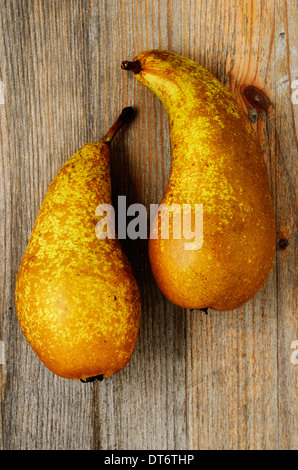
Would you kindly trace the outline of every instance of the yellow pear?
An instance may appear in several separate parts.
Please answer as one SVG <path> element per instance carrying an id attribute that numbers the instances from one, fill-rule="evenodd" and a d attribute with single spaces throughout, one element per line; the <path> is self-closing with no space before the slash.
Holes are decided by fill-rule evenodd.
<path id="1" fill-rule="evenodd" d="M 139 290 L 130 266 L 117 238 L 98 238 L 95 228 L 100 219 L 96 215 L 96 208 L 102 204 L 111 204 L 110 152 L 109 144 L 120 127 L 133 116 L 133 108 L 125 108 L 117 121 L 103 139 L 97 143 L 88 143 L 67 161 L 51 183 L 43 201 L 18 273 L 16 285 L 16 304 L 18 317 L 21 328 L 31 346 L 44 364 L 58 376 L 85 381 L 101 380 L 114 374 L 127 364 L 133 352 L 138 334 L 141 307 Z"/>
<path id="2" fill-rule="evenodd" d="M 214 76 L 197 63 L 184 57 L 168 51 L 150 50 L 138 54 L 133 62 L 123 61 L 122 68 L 133 72 L 136 78 L 155 93 L 164 105 L 168 118 L 172 152 L 172 164 L 169 180 L 161 203 L 169 207 L 176 204 L 182 214 L 183 204 L 191 207 L 191 223 L 179 239 L 171 236 L 167 239 L 161 236 L 161 226 L 164 217 L 162 213 L 156 216 L 153 223 L 149 245 L 149 254 L 152 270 L 157 283 L 167 298 L 182 307 L 193 309 L 211 308 L 222 311 L 234 309 L 249 300 L 264 284 L 271 270 L 275 254 L 275 220 L 265 163 L 255 134 L 247 117 L 232 96 Z M 194 240 L 193 249 L 185 247 L 195 223 L 196 205 L 202 205 L 203 211 L 202 240 Z M 170 222 L 170 236 L 173 235 L 174 214 Z"/>

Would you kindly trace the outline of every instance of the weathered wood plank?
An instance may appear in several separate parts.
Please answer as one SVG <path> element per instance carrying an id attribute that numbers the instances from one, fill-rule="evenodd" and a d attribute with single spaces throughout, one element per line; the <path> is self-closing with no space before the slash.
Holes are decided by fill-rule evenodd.
<path id="1" fill-rule="evenodd" d="M 143 312 L 139 340 L 131 362 L 125 369 L 112 378 L 95 385 L 96 420 L 95 437 L 95 447 L 105 449 L 186 448 L 185 336 L 185 318 L 182 310 L 174 306 L 162 296 L 155 284 L 149 266 L 146 241 L 125 241 L 123 245 L 134 268 L 139 283 L 143 301 Z M 109 112 L 109 124 L 124 105 L 134 105 L 138 112 L 135 120 L 129 128 L 123 131 L 112 147 L 112 177 L 115 206 L 117 202 L 117 195 L 127 195 L 127 204 L 139 202 L 149 208 L 150 203 L 155 203 L 161 198 L 170 164 L 170 151 L 167 124 L 161 105 L 155 96 L 143 87 L 131 76 L 120 69 L 121 62 L 126 58 L 130 59 L 142 49 L 158 46 L 158 32 L 151 27 L 158 22 L 163 31 L 167 26 L 167 16 L 161 16 L 155 1 L 150 8 L 147 2 L 115 2 L 116 16 L 112 15 L 108 7 L 110 2 L 94 3 L 90 20 L 92 35 L 97 30 L 98 17 L 106 17 L 105 29 L 108 33 L 107 49 L 111 52 L 103 57 L 102 45 L 90 37 L 94 56 L 101 57 L 103 70 L 109 70 L 100 83 L 93 76 L 90 99 L 93 107 L 102 107 L 98 100 L 99 89 L 103 87 L 106 91 L 106 108 Z M 164 140 L 160 139 L 160 131 L 166 136 Z M 96 129 L 93 139 L 99 134 Z M 121 33 L 126 24 L 125 34 Z"/>
<path id="2" fill-rule="evenodd" d="M 266 284 L 253 299 L 240 308 L 228 313 L 211 312 L 207 318 L 201 314 L 189 313 L 187 318 L 188 330 L 188 390 L 190 440 L 188 446 L 196 448 L 240 449 L 247 448 L 278 448 L 278 442 L 277 359 L 276 353 L 277 343 L 277 305 L 275 276 L 275 267 Z M 269 80 L 274 79 L 274 71 L 270 60 L 274 22 L 274 9 L 269 7 L 267 2 L 233 2 L 226 16 L 227 6 L 223 4 L 218 9 L 218 2 L 208 2 L 208 9 L 199 9 L 200 21 L 200 38 L 203 45 L 200 49 L 201 63 L 218 77 L 232 92 L 243 105 L 245 112 L 249 112 L 243 99 L 241 91 L 246 85 L 254 85 L 272 97 Z M 274 188 L 274 174 L 270 166 L 275 160 L 274 148 L 269 144 L 274 136 L 270 122 L 271 117 L 264 114 L 255 127 L 262 143 L 272 185 Z M 216 37 L 210 47 L 210 25 L 211 19 L 219 25 Z"/>

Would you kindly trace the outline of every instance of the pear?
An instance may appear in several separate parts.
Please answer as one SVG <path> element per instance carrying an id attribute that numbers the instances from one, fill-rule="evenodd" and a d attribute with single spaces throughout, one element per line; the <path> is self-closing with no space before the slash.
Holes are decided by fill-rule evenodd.
<path id="1" fill-rule="evenodd" d="M 109 144 L 120 127 L 133 116 L 133 108 L 125 108 L 117 121 L 103 139 L 96 143 L 87 143 L 65 163 L 50 185 L 43 201 L 18 273 L 15 293 L 18 321 L 24 334 L 36 354 L 50 370 L 61 377 L 86 381 L 101 380 L 114 374 L 127 364 L 134 350 L 138 334 L 141 307 L 139 290 L 130 265 L 117 238 L 98 237 L 95 230 L 100 218 L 95 216 L 97 206 L 111 203 L 110 153 Z"/>
<path id="2" fill-rule="evenodd" d="M 137 79 L 155 93 L 164 105 L 168 118 L 172 152 L 172 162 L 170 176 L 161 203 L 169 207 L 175 204 L 182 210 L 184 204 L 191 208 L 191 217 L 185 235 L 183 230 L 180 238 L 172 236 L 174 215 L 170 222 L 170 235 L 168 239 L 161 237 L 160 225 L 163 221 L 163 214 L 159 212 L 154 218 L 149 245 L 149 256 L 153 274 L 160 288 L 167 298 L 177 305 L 191 309 L 202 309 L 211 308 L 221 311 L 231 310 L 243 304 L 255 295 L 268 278 L 275 257 L 275 219 L 265 163 L 256 136 L 245 113 L 221 83 L 210 73 L 197 63 L 187 58 L 168 51 L 150 50 L 138 54 L 133 62 L 126 61 L 122 63 L 122 68 L 133 72 Z M 186 248 L 195 220 L 196 205 L 203 207 L 202 240 L 194 240 L 194 249 Z"/>

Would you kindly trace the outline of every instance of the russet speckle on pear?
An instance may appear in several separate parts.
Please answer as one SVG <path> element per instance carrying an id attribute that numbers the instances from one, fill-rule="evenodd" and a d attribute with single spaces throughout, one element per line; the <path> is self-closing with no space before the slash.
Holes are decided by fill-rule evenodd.
<path id="1" fill-rule="evenodd" d="M 46 366 L 56 374 L 65 378 L 91 381 L 95 377 L 101 379 L 113 375 L 127 364 L 133 352 L 138 334 L 141 307 L 139 290 L 130 265 L 117 239 L 100 239 L 96 237 L 95 228 L 99 218 L 95 216 L 96 207 L 101 204 L 111 204 L 110 152 L 109 143 L 118 130 L 132 115 L 132 108 L 125 108 L 117 122 L 100 142 L 86 144 L 65 163 L 50 185 L 43 201 L 18 273 L 16 285 L 16 305 L 19 322 L 22 330 L 33 349 Z"/>
<path id="2" fill-rule="evenodd" d="M 271 271 L 275 254 L 275 219 L 265 163 L 255 134 L 246 115 L 230 93 L 214 76 L 197 63 L 187 58 L 168 51 L 150 50 L 138 54 L 133 62 L 122 62 L 122 68 L 133 72 L 137 79 L 155 93 L 164 105 L 168 119 L 172 151 L 172 165 L 169 179 L 161 204 L 203 204 L 203 246 L 197 251 L 185 251 L 185 239 L 149 239 L 149 256 L 153 274 L 161 290 L 172 302 L 186 308 L 193 309 L 211 308 L 222 311 L 231 310 L 245 303 L 263 286 Z M 154 219 L 152 228 L 156 230 L 158 218 Z"/>

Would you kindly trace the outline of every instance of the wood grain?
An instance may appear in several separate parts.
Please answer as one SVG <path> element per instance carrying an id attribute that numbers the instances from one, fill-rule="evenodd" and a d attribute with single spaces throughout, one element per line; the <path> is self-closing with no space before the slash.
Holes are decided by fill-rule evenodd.
<path id="1" fill-rule="evenodd" d="M 5 364 L 0 366 L 0 449 L 294 449 L 298 447 L 297 411 L 298 366 L 291 363 L 291 343 L 298 338 L 296 280 L 297 106 L 291 100 L 291 83 L 298 79 L 297 44 L 297 3 L 293 0 L 112 0 L 0 0 L 0 79 L 5 83 L 5 104 L 1 105 L 0 230 L 0 339 L 5 345 Z M 63 163 L 83 144 L 100 138 L 124 106 L 132 105 L 138 110 L 134 122 L 120 133 L 112 147 L 112 177 L 115 206 L 119 195 L 127 195 L 128 203 L 157 204 L 164 191 L 170 168 L 170 148 L 168 127 L 164 110 L 156 97 L 120 68 L 121 61 L 149 48 L 169 49 L 198 61 L 220 79 L 248 112 L 252 112 L 243 96 L 243 87 L 253 85 L 264 91 L 273 104 L 268 113 L 262 112 L 254 125 L 264 152 L 276 211 L 277 242 L 286 238 L 290 245 L 284 250 L 278 249 L 274 268 L 265 286 L 243 307 L 227 313 L 187 311 L 173 305 L 160 293 L 151 274 L 145 241 L 127 241 L 123 244 L 139 281 L 143 302 L 143 312 L 139 340 L 131 362 L 123 371 L 101 383 L 83 384 L 56 377 L 41 364 L 24 339 L 17 322 L 14 301 L 15 278 L 41 202 L 49 184 Z"/>

